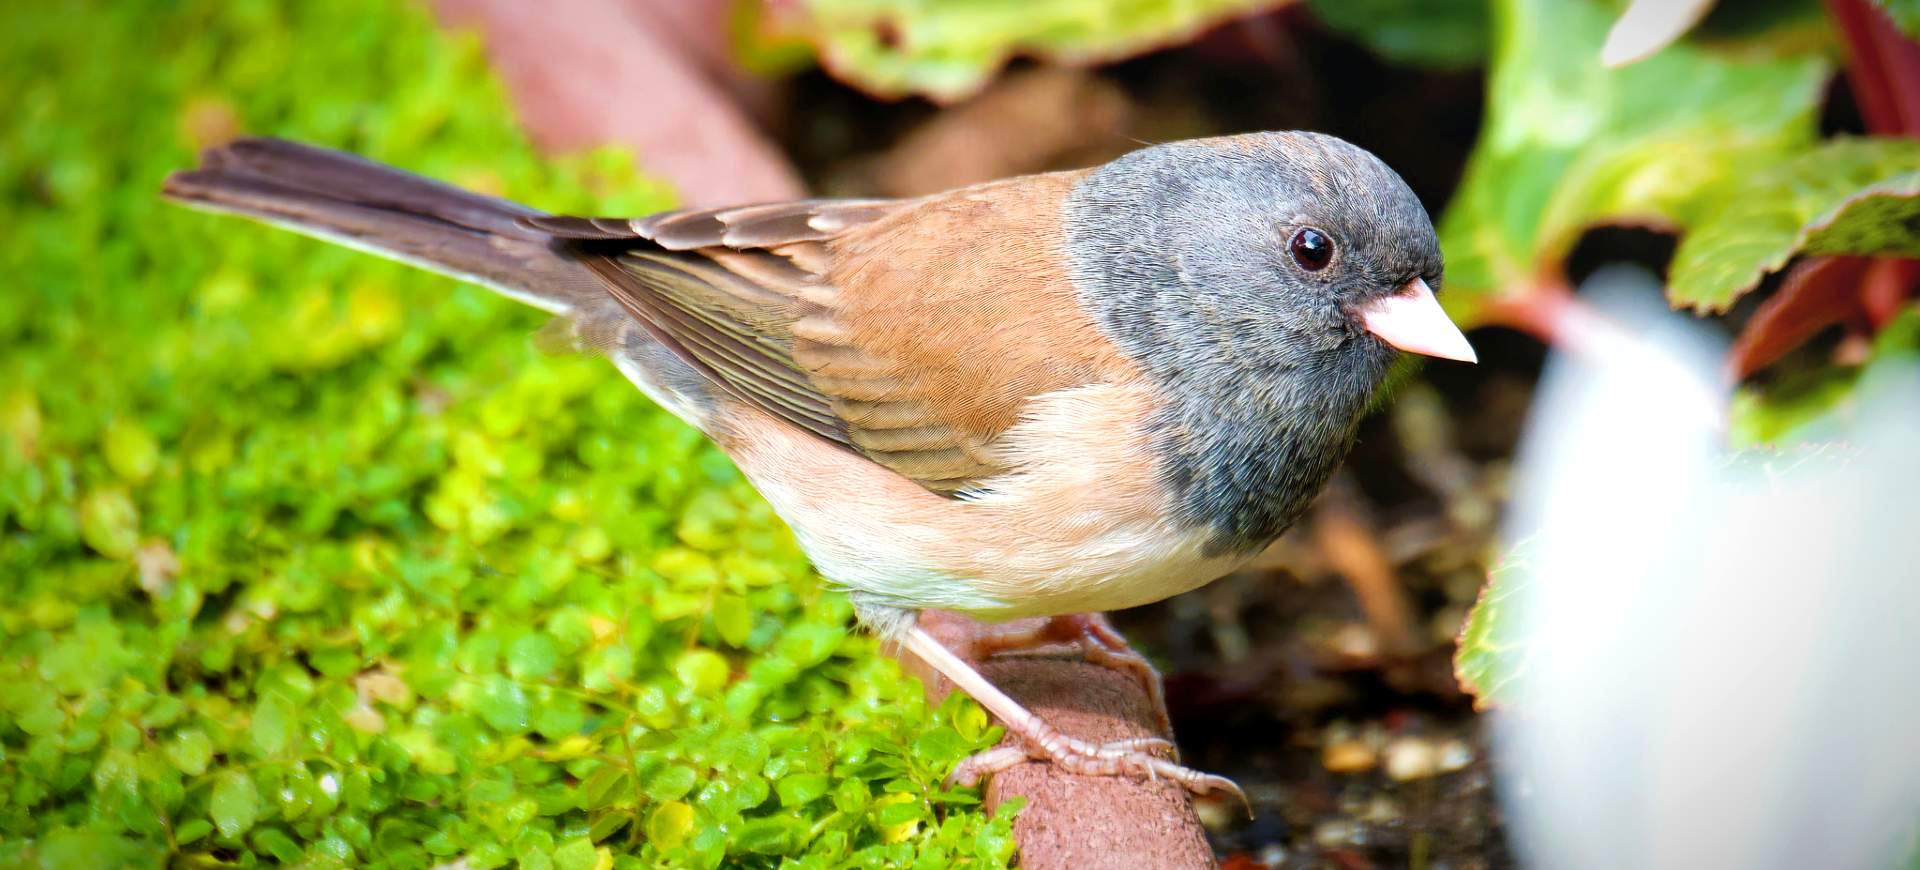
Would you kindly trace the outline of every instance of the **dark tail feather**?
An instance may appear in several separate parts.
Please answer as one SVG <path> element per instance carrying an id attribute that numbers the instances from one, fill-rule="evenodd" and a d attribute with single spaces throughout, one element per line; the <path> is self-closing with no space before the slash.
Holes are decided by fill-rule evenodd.
<path id="1" fill-rule="evenodd" d="M 244 138 L 204 152 L 200 168 L 171 174 L 164 183 L 162 196 L 191 207 L 237 214 L 476 283 L 518 300 L 560 314 L 605 307 L 598 280 L 549 233 L 520 225 L 519 220 L 544 214 L 513 202 L 477 194 L 348 154 L 271 138 Z"/>

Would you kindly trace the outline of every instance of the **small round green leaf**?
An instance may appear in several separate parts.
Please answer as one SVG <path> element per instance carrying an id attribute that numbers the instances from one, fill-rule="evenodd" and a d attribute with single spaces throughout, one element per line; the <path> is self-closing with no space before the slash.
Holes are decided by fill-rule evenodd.
<path id="1" fill-rule="evenodd" d="M 135 485 L 145 483 L 152 475 L 158 465 L 159 447 L 153 437 L 136 422 L 122 417 L 109 425 L 104 436 L 104 451 L 109 467 L 126 482 Z"/>
<path id="2" fill-rule="evenodd" d="M 831 781 L 827 775 L 816 773 L 798 773 L 786 777 L 780 780 L 775 789 L 783 806 L 792 808 L 803 806 L 823 796 L 829 789 Z"/>
<path id="3" fill-rule="evenodd" d="M 139 511 L 126 491 L 121 489 L 105 489 L 90 492 L 79 505 L 81 535 L 88 545 L 101 554 L 113 559 L 125 559 L 132 555 L 138 543 L 139 523 Z"/>
<path id="4" fill-rule="evenodd" d="M 659 802 L 648 818 L 647 833 L 650 840 L 660 848 L 672 848 L 683 844 L 694 825 L 694 811 L 689 805 L 675 800 Z"/>
<path id="5" fill-rule="evenodd" d="M 258 819 L 261 811 L 260 795 L 251 778 L 241 771 L 228 771 L 220 776 L 214 787 L 209 805 L 209 812 L 214 823 L 225 837 L 236 837 L 250 829 Z"/>
<path id="6" fill-rule="evenodd" d="M 198 729 L 190 729 L 179 733 L 164 745 L 164 750 L 169 760 L 182 772 L 191 776 L 197 776 L 204 773 L 211 759 L 213 747 L 212 741 L 205 732 Z"/>

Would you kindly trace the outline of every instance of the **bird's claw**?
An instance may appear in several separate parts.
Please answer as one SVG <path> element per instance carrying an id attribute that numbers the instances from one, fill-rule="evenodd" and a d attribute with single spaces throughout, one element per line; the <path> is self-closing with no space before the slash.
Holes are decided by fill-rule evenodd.
<path id="1" fill-rule="evenodd" d="M 1055 734 L 1060 739 L 997 747 L 976 754 L 962 761 L 948 777 L 948 783 L 970 787 L 986 777 L 1030 760 L 1045 760 L 1070 773 L 1091 776 L 1137 775 L 1151 780 L 1164 778 L 1179 784 L 1197 794 L 1223 793 L 1231 795 L 1246 806 L 1250 806 L 1243 791 L 1232 780 L 1182 766 L 1152 753 L 1157 750 L 1172 750 L 1172 744 L 1159 738 L 1142 738 L 1099 744 Z"/>

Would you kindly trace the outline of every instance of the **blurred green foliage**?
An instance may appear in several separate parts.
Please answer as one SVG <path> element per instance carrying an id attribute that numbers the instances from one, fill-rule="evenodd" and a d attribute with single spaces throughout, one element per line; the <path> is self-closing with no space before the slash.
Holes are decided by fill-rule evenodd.
<path id="1" fill-rule="evenodd" d="M 1884 9 L 1899 27 L 1905 32 L 1911 35 L 1920 35 L 1920 0 L 1872 0 L 1877 5 Z"/>
<path id="2" fill-rule="evenodd" d="M 422 9 L 388 0 L 97 3 L 8 4 L 0 19 L 0 110 L 10 125 L 0 144 L 0 273 L 0 637 L 0 867 L 63 868 L 264 866 L 604 870 L 622 867 L 999 867 L 1011 857 L 1009 829 L 939 783 L 955 760 L 994 739 L 979 708 L 958 701 L 936 712 L 869 639 L 852 633 L 845 599 L 822 592 L 784 529 L 722 456 L 596 360 L 535 356 L 526 338 L 541 315 L 483 291 L 272 229 L 166 206 L 153 195 L 166 171 L 189 164 L 194 141 L 242 130 L 317 141 L 561 211 L 643 214 L 669 203 L 617 153 L 553 163 L 533 154 L 471 39 L 439 34 Z"/>
<path id="3" fill-rule="evenodd" d="M 1597 59 L 1616 12 L 1589 0 L 1494 0 L 1487 119 L 1463 180 L 1440 223 L 1448 264 L 1446 305 L 1457 318 L 1474 323 L 1491 297 L 1527 294 L 1560 280 L 1560 265 L 1584 231 L 1597 224 L 1649 225 L 1681 233 L 1681 248 L 1673 263 L 1668 296 L 1674 305 L 1721 312 L 1796 254 L 1887 254 L 1920 249 L 1920 224 L 1885 221 L 1915 203 L 1898 178 L 1920 170 L 1920 150 L 1907 140 L 1821 141 L 1817 118 L 1832 70 L 1821 45 L 1773 45 L 1766 24 L 1803 18 L 1764 8 L 1742 40 L 1706 47 L 1683 41 L 1622 69 L 1604 69 Z M 1840 207 L 1871 196 L 1870 208 L 1842 216 Z M 1717 24 L 1723 33 L 1743 30 L 1742 21 L 1722 17 Z"/>
<path id="4" fill-rule="evenodd" d="M 769 27 L 742 27 L 748 65 L 778 70 L 793 62 L 792 41 L 811 44 L 817 58 L 839 78 L 883 97 L 916 94 L 947 102 L 975 94 L 1011 57 L 1022 56 L 1070 63 L 1116 60 L 1187 41 L 1222 23 L 1289 5 L 1295 0 L 966 0 L 936 3 L 925 0 L 804 0 L 793 14 L 768 13 L 757 3 L 744 4 L 745 17 L 771 22 Z M 1311 13 L 1334 31 L 1364 42 L 1389 60 L 1439 68 L 1465 68 L 1485 62 L 1489 11 L 1487 0 L 1310 0 Z"/>
<path id="5" fill-rule="evenodd" d="M 1524 615 L 1513 612 L 1524 599 L 1535 573 L 1531 564 L 1541 543 L 1536 539 L 1527 539 L 1514 544 L 1490 569 L 1488 578 L 1460 634 L 1454 662 L 1456 674 L 1462 687 L 1474 696 L 1479 708 L 1495 707 L 1511 703 L 1512 684 L 1524 674 L 1528 650 L 1527 639 L 1522 633 L 1529 623 Z"/>
<path id="6" fill-rule="evenodd" d="M 1607 6 L 1582 0 L 1496 0 L 1487 120 L 1464 179 L 1441 222 L 1450 309 L 1470 320 L 1484 297 L 1527 287 L 1555 268 L 1588 226 L 1605 221 L 1685 226 L 1718 208 L 1713 195 L 1735 188 L 1749 174 L 1812 147 L 1816 134 L 1816 115 L 1830 69 L 1821 57 L 1742 60 L 1681 43 L 1624 69 L 1608 70 L 1597 61 L 1614 13 Z"/>
<path id="7" fill-rule="evenodd" d="M 1738 297 L 1799 253 L 1920 256 L 1920 188 L 1916 187 L 1920 166 L 1920 142 L 1910 139 L 1848 139 L 1835 140 L 1745 179 L 1717 210 L 1701 219 L 1675 252 L 1669 293 L 1675 305 L 1714 311 L 1725 310 Z"/>
<path id="8" fill-rule="evenodd" d="M 1073 62 L 1116 59 L 1186 41 L 1212 25 L 1262 9 L 1282 5 L 1289 0 L 1115 0 L 1090 4 L 1081 0 L 962 0 L 953 3 L 924 0 L 802 0 L 806 11 L 800 26 L 805 36 L 816 45 L 821 60 L 835 75 L 872 92 L 890 96 L 921 94 L 939 100 L 956 100 L 978 91 L 1011 56 L 1021 55 Z"/>
<path id="9" fill-rule="evenodd" d="M 1307 6 L 1317 19 L 1337 32 L 1362 41 L 1387 60 L 1405 64 L 1444 68 L 1468 68 L 1485 64 L 1489 33 L 1489 3 L 1484 0 L 1308 0 Z"/>

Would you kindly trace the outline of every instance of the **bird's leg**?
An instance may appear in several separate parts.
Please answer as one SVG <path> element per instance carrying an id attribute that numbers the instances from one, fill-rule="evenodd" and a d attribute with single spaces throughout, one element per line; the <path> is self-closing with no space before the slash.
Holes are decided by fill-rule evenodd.
<path id="1" fill-rule="evenodd" d="M 901 637 L 900 644 L 954 683 L 1027 744 L 1025 748 L 1001 747 L 978 754 L 959 764 L 948 780 L 971 786 L 984 775 L 1006 769 L 1030 758 L 1044 758 L 1071 773 L 1086 775 L 1142 774 L 1150 778 L 1166 777 L 1198 793 L 1224 791 L 1245 798 L 1236 785 L 1226 778 L 1195 771 L 1151 754 L 1150 750 L 1171 745 L 1157 738 L 1097 744 L 1067 736 L 997 688 L 978 671 L 918 625 L 912 625 Z"/>
<path id="2" fill-rule="evenodd" d="M 1104 613 L 1095 612 L 1059 618 L 1080 630 L 1083 652 L 1088 660 L 1096 664 L 1129 672 L 1139 681 L 1150 699 L 1161 733 L 1172 734 L 1173 728 L 1161 673 L 1121 635 L 1114 629 Z"/>
<path id="3" fill-rule="evenodd" d="M 1008 629 L 971 638 L 957 653 L 964 659 L 979 661 L 998 655 L 1031 651 L 1058 645 L 1077 645 L 1089 663 L 1128 672 L 1139 682 L 1149 697 L 1160 733 L 1171 734 L 1173 730 L 1160 672 L 1115 630 L 1102 612 L 1049 617 L 1040 627 L 1025 629 Z"/>

